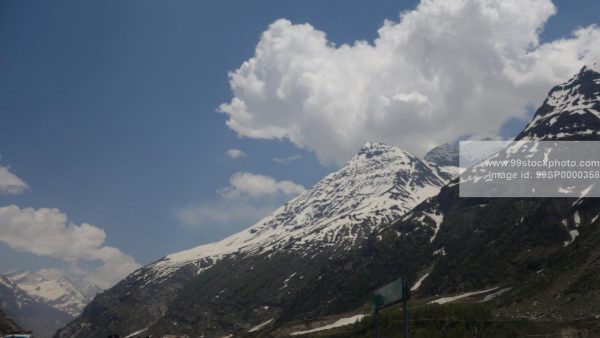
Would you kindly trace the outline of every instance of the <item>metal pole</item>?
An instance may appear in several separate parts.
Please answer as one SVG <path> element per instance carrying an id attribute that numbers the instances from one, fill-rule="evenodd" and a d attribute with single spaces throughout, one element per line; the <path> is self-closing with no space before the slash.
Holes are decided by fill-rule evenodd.
<path id="1" fill-rule="evenodd" d="M 408 298 L 404 298 L 403 303 L 403 318 L 404 334 L 404 338 L 408 338 L 409 336 L 408 314 Z"/>
<path id="2" fill-rule="evenodd" d="M 410 292 L 410 288 L 407 280 L 403 280 L 403 318 L 404 334 L 404 338 L 409 338 L 409 333 L 408 314 L 408 301 L 411 297 Z"/>
<path id="3" fill-rule="evenodd" d="M 380 338 L 379 332 L 378 313 L 378 308 L 376 305 L 374 308 L 373 321 L 374 319 L 374 330 L 375 338 Z"/>

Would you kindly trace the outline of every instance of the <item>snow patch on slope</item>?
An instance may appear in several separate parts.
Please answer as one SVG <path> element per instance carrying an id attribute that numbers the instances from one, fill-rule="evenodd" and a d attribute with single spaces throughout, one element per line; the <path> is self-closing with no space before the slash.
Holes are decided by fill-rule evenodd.
<path id="1" fill-rule="evenodd" d="M 498 297 L 512 289 L 511 287 L 507 287 L 499 290 L 493 293 L 487 295 L 479 302 L 481 303 L 490 301 Z"/>
<path id="2" fill-rule="evenodd" d="M 423 281 L 428 277 L 430 273 L 427 273 L 424 275 L 416 281 L 414 285 L 411 287 L 410 291 L 415 291 L 419 289 Z"/>
<path id="3" fill-rule="evenodd" d="M 444 304 L 452 302 L 472 296 L 487 293 L 495 290 L 499 287 L 495 287 L 490 289 L 465 293 L 458 295 L 450 297 L 445 297 L 429 302 L 429 304 Z"/>
<path id="4" fill-rule="evenodd" d="M 342 318 L 331 324 L 323 326 L 318 328 L 302 331 L 297 331 L 290 334 L 291 336 L 300 335 L 326 330 L 353 324 L 359 321 L 368 315 L 361 314 L 350 317 L 346 318 Z"/>
<path id="5" fill-rule="evenodd" d="M 143 332 L 144 332 L 149 328 L 146 328 L 139 330 L 128 335 L 123 338 L 132 338 L 138 335 Z"/>
<path id="6" fill-rule="evenodd" d="M 258 331 L 266 326 L 274 320 L 273 318 L 270 319 L 254 327 L 247 331 L 248 332 L 250 333 Z"/>
<path id="7" fill-rule="evenodd" d="M 564 247 L 565 247 L 571 244 L 579 235 L 579 231 L 577 230 L 571 230 L 570 229 L 569 234 L 571 238 L 570 240 L 564 241 L 563 246 Z"/>

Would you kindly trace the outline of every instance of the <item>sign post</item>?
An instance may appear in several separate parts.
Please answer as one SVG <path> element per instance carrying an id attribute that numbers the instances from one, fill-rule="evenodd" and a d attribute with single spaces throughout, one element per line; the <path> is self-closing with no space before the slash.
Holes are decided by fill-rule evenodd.
<path id="1" fill-rule="evenodd" d="M 378 310 L 380 310 L 376 307 L 374 307 L 374 313 L 373 317 L 374 323 L 374 328 L 375 338 L 379 338 L 380 337 L 379 332 L 378 313 Z"/>
<path id="2" fill-rule="evenodd" d="M 403 286 L 404 296 L 402 300 L 403 302 L 403 318 L 404 334 L 404 338 L 408 338 L 409 336 L 408 315 L 408 301 L 410 298 L 410 286 L 408 285 L 408 281 L 404 280 L 403 282 Z"/>
<path id="3" fill-rule="evenodd" d="M 374 326 L 375 338 L 379 338 L 378 314 L 379 310 L 402 301 L 403 303 L 403 314 L 404 334 L 404 338 L 408 338 L 408 301 L 410 298 L 410 288 L 407 281 L 401 278 L 400 278 L 378 289 L 372 293 L 371 298 L 374 309 Z"/>

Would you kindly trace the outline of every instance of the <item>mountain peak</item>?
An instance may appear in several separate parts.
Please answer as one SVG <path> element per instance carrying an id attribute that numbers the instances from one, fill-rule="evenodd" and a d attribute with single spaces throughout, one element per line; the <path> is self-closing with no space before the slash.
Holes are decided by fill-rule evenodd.
<path id="1" fill-rule="evenodd" d="M 600 73 L 600 61 L 597 61 L 590 64 L 586 64 L 582 69 L 582 71 L 586 70 L 590 70 L 596 72 L 596 73 Z"/>
<path id="2" fill-rule="evenodd" d="M 361 148 L 358 153 L 373 150 L 378 150 L 391 149 L 396 148 L 392 146 L 385 143 L 379 142 L 366 142 Z"/>
<path id="3" fill-rule="evenodd" d="M 585 66 L 574 76 L 570 80 L 551 89 L 545 101 L 535 113 L 533 118 L 517 138 L 517 140 L 592 140 L 600 138 L 600 64 L 596 62 Z"/>
<path id="4" fill-rule="evenodd" d="M 370 159 L 376 157 L 391 157 L 395 158 L 400 157 L 404 157 L 406 154 L 406 152 L 397 147 L 389 145 L 385 143 L 377 142 L 367 142 L 358 152 L 354 159 L 354 160 L 362 158 Z"/>
<path id="5" fill-rule="evenodd" d="M 450 143 L 446 143 L 435 147 L 428 151 L 424 157 L 425 161 L 429 163 L 433 163 L 439 166 L 453 166 L 458 167 L 458 149 L 459 145 L 458 141 Z"/>

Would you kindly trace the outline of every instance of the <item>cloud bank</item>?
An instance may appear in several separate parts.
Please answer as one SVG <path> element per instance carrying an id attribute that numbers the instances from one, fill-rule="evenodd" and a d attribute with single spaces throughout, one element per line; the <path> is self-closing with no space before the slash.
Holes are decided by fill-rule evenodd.
<path id="1" fill-rule="evenodd" d="M 322 163 L 344 163 L 365 141 L 384 141 L 421 155 L 432 146 L 452 140 L 461 135 L 479 132 L 496 132 L 507 119 L 524 117 L 528 106 L 538 106 L 551 87 L 569 78 L 584 65 L 600 58 L 600 30 L 596 25 L 577 29 L 570 37 L 544 43 L 540 43 L 540 34 L 547 20 L 557 12 L 551 0 L 423 0 L 414 10 L 401 13 L 399 22 L 385 21 L 374 42 L 359 41 L 338 46 L 327 40 L 326 34 L 307 24 L 295 24 L 283 19 L 275 21 L 261 36 L 253 56 L 229 75 L 233 99 L 217 109 L 228 116 L 227 125 L 241 136 L 259 139 L 287 139 L 300 148 L 314 151 Z"/>
<path id="2" fill-rule="evenodd" d="M 243 172 L 238 172 L 230 177 L 229 185 L 218 190 L 219 199 L 210 202 L 194 203 L 175 210 L 175 215 L 182 223 L 191 228 L 198 229 L 222 230 L 223 234 L 229 233 L 233 230 L 240 230 L 253 224 L 290 199 L 306 191 L 303 186 L 288 180 L 278 181 L 269 176 Z"/>
<path id="3" fill-rule="evenodd" d="M 21 193 L 28 189 L 27 184 L 17 176 L 10 172 L 8 168 L 0 165 L 0 195 L 5 195 L 10 194 L 12 195 Z"/>
<path id="4" fill-rule="evenodd" d="M 0 241 L 17 251 L 33 253 L 33 254 L 61 259 L 69 264 L 71 272 L 91 283 L 104 288 L 110 287 L 140 266 L 131 256 L 125 254 L 116 248 L 105 245 L 106 234 L 102 229 L 86 223 L 79 225 L 74 224 L 68 220 L 66 215 L 57 209 L 44 208 L 38 209 L 26 208 L 22 209 L 14 205 L 0 207 Z M 85 266 L 90 262 L 99 262 L 100 266 L 92 270 Z"/>

